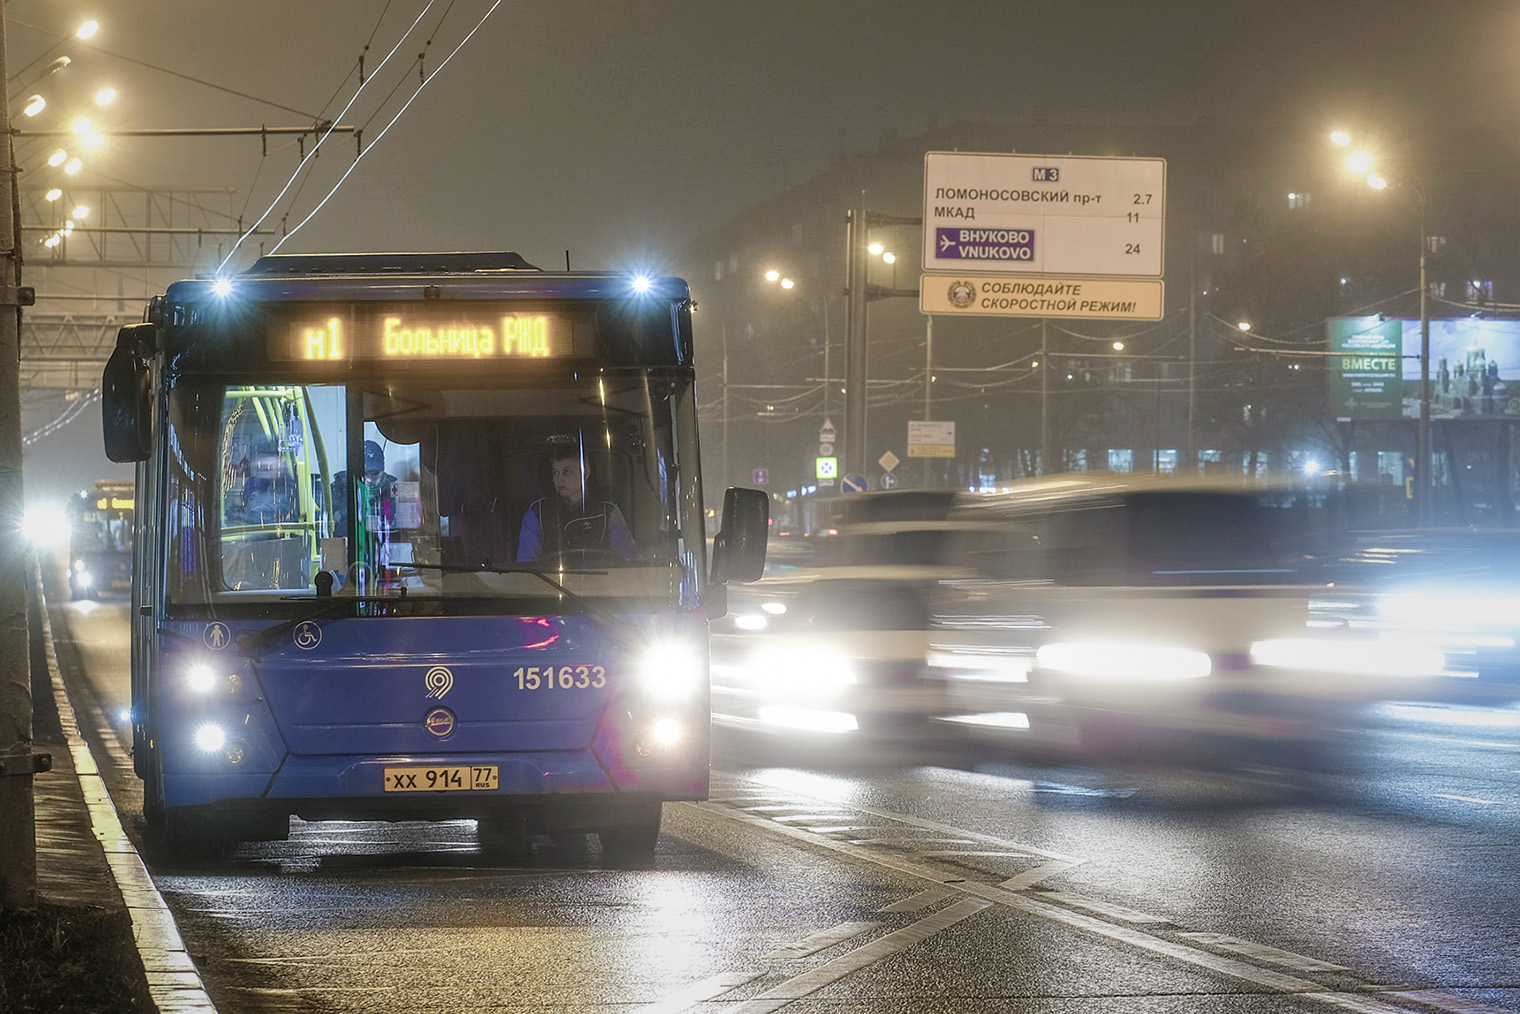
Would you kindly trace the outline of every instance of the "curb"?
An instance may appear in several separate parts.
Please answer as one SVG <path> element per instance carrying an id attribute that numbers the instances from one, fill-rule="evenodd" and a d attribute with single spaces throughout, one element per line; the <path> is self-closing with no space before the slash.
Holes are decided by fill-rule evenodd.
<path id="1" fill-rule="evenodd" d="M 92 832 L 103 848 L 110 873 L 131 920 L 133 939 L 145 973 L 148 993 L 158 1014 L 217 1014 L 214 1006 L 188 953 L 172 915 L 123 828 L 90 749 L 80 733 L 75 712 L 67 696 L 56 657 L 45 598 L 41 610 L 45 659 L 65 740 L 90 817 Z"/>

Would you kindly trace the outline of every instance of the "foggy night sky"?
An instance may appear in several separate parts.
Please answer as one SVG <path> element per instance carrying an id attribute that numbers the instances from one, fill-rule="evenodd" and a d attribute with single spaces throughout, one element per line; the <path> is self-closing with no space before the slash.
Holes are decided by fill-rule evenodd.
<path id="1" fill-rule="evenodd" d="M 382 140 L 375 136 L 416 87 L 418 51 L 432 72 L 491 6 L 490 0 L 439 0 L 341 122 L 365 126 L 366 156 L 328 204 L 281 252 L 428 249 L 510 249 L 547 268 L 562 268 L 567 247 L 577 269 L 661 267 L 685 242 L 878 142 L 885 129 L 905 138 L 954 122 L 1191 123 L 1206 117 L 1282 133 L 1285 150 L 1311 142 L 1342 121 L 1388 123 L 1410 133 L 1431 119 L 1520 128 L 1520 3 L 1503 0 L 1144 0 L 701 2 L 503 2 Z M 49 98 L 48 112 L 18 128 L 66 126 L 82 113 L 104 128 L 298 125 L 338 113 L 358 82 L 349 75 L 368 40 L 371 73 L 427 0 L 131 0 L 11 0 L 7 4 L 11 115 L 36 91 Z M 287 182 L 299 161 L 293 138 L 271 138 L 269 158 L 260 158 L 259 139 L 117 139 L 89 157 L 77 185 L 232 186 L 251 223 Z M 354 160 L 354 139 L 334 134 L 295 200 L 282 202 L 272 218 L 299 222 Z M 96 454 L 87 474 L 113 474 L 99 454 L 98 411 L 29 449 L 28 490 L 35 488 L 33 459 Z M 49 141 L 18 139 L 23 188 L 42 185 Z M 91 16 L 102 23 L 96 39 L 53 46 Z M 108 112 L 84 108 L 106 83 L 121 93 Z M 67 70 L 33 84 L 45 64 L 60 53 L 75 61 Z M 240 98 L 142 65 L 149 64 L 261 99 Z"/>

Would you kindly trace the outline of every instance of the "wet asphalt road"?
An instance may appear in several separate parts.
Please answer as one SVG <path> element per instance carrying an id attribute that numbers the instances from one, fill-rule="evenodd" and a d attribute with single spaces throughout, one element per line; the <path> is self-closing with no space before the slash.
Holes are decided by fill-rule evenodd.
<path id="1" fill-rule="evenodd" d="M 295 823 L 290 842 L 244 846 L 227 862 L 200 870 L 167 866 L 148 845 L 143 853 L 221 1012 L 533 1011 L 1014 1011 L 1043 1012 L 1520 1011 L 1520 705 L 1499 703 L 1384 704 L 1348 740 L 1348 768 L 1304 775 L 1266 768 L 1220 772 L 1052 766 L 980 749 L 890 758 L 858 753 L 797 763 L 796 751 L 729 742 L 714 760 L 711 802 L 669 805 L 654 863 L 635 870 L 605 864 L 594 839 L 535 840 L 530 854 L 492 855 L 477 848 L 472 824 Z M 123 602 L 62 604 L 53 622 L 71 692 L 127 826 L 141 844 L 140 796 L 116 714 L 127 703 L 127 613 Z"/>

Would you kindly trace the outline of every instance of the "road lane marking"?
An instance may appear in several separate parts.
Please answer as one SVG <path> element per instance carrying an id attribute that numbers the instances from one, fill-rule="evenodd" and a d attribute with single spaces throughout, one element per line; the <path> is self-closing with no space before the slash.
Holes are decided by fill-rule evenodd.
<path id="1" fill-rule="evenodd" d="M 1130 927 L 1118 925 L 1033 898 L 1027 893 L 961 879 L 904 855 L 884 854 L 876 850 L 819 835 L 751 813 L 708 803 L 676 804 L 690 806 L 805 843 L 833 851 L 987 901 L 1115 941 L 1279 993 L 1303 996 L 1358 1014 L 1409 1014 L 1406 1007 L 1380 1001 L 1367 994 L 1328 989 L 1321 983 L 1265 968 L 1241 959 L 1217 954 Z M 780 1005 L 753 1007 L 755 1014 L 778 1009 Z M 739 1009 L 739 1014 L 752 1010 L 747 1005 Z M 1437 1007 L 1427 999 L 1420 1002 Z"/>
<path id="2" fill-rule="evenodd" d="M 1349 968 L 1223 934 L 1208 932 L 1182 932 L 1181 936 L 1199 943 L 1213 946 L 1251 958 L 1306 972 L 1352 972 Z"/>
<path id="3" fill-rule="evenodd" d="M 1433 793 L 1431 798 L 1446 799 L 1456 801 L 1485 805 L 1505 805 L 1500 801 L 1490 800 L 1451 794 L 1437 793 Z"/>
<path id="4" fill-rule="evenodd" d="M 76 710 L 68 697 L 56 651 L 47 607 L 42 614 L 45 660 L 63 734 L 88 811 L 92 831 L 102 845 L 111 878 L 121 894 L 131 924 L 135 945 L 146 975 L 150 999 L 156 1009 L 187 1014 L 216 1014 L 216 1009 L 189 954 L 172 915 L 141 858 L 122 827 L 118 813 L 96 759 L 81 730 Z"/>
<path id="5" fill-rule="evenodd" d="M 777 948 L 763 955 L 762 960 L 782 959 L 803 957 L 825 950 L 853 937 L 877 928 L 880 924 L 876 922 L 846 922 L 814 933 L 797 942 Z"/>
<path id="6" fill-rule="evenodd" d="M 1052 890 L 1043 890 L 1039 896 L 1044 899 L 1079 908 L 1119 921 L 1137 924 L 1168 924 L 1172 921 L 1165 917 L 1143 912 L 1119 905 L 1105 902 L 1068 892 Z M 1008 885 L 1013 881 L 1006 881 L 998 886 L 1010 889 L 1019 889 Z"/>
<path id="7" fill-rule="evenodd" d="M 956 892 L 947 888 L 928 888 L 913 895 L 879 909 L 878 913 L 901 913 L 917 911 L 936 905 L 948 898 L 954 896 Z"/>
<path id="8" fill-rule="evenodd" d="M 1512 1009 L 1493 1006 L 1482 1002 L 1434 990 L 1401 990 L 1392 992 L 1388 995 L 1401 997 L 1417 1003 L 1458 1014 L 1515 1014 Z"/>
<path id="9" fill-rule="evenodd" d="M 788 979 L 738 1007 L 735 1014 L 769 1014 L 836 982 L 859 970 L 900 952 L 933 935 L 990 907 L 990 903 L 980 899 L 968 898 L 836 958 L 810 971 Z"/>
<path id="10" fill-rule="evenodd" d="M 764 975 L 764 971 L 745 971 L 720 973 L 690 984 L 663 1000 L 639 1007 L 640 1014 L 675 1014 L 697 1004 L 721 995 Z"/>
<path id="11" fill-rule="evenodd" d="M 1057 861 L 1065 861 L 1075 865 L 1086 863 L 1085 859 L 966 830 L 926 819 L 852 803 L 841 804 L 836 801 L 822 800 L 847 809 L 944 835 L 952 836 L 957 840 L 966 840 Z M 786 810 L 804 810 L 817 808 L 792 805 L 778 805 L 758 806 L 746 804 L 734 808 L 744 813 L 761 814 Z M 722 806 L 722 800 L 714 797 L 705 805 Z M 778 792 L 791 792 L 784 787 L 776 786 Z M 776 799 L 775 794 L 765 798 Z"/>

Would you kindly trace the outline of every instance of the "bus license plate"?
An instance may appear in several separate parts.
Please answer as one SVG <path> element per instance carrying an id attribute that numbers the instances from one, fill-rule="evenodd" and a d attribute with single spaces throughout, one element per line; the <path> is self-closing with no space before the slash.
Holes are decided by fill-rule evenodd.
<path id="1" fill-rule="evenodd" d="M 454 791 L 496 791 L 499 786 L 499 769 L 497 765 L 481 766 L 418 766 L 384 767 L 383 772 L 383 783 L 385 792 L 429 791 L 433 792 Z"/>

